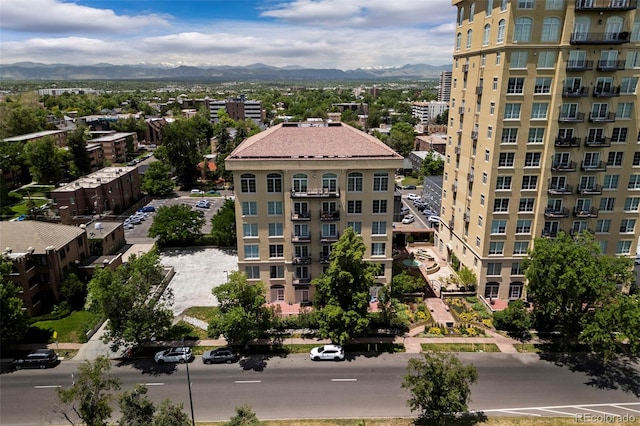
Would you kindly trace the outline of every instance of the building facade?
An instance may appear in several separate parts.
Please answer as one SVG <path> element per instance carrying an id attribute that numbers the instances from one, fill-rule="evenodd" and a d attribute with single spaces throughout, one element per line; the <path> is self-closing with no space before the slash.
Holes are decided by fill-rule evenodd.
<path id="1" fill-rule="evenodd" d="M 450 100 L 451 95 L 452 71 L 441 71 L 439 77 L 438 96 L 437 100 L 441 102 L 446 102 L 447 104 Z"/>
<path id="2" fill-rule="evenodd" d="M 441 114 L 448 109 L 448 102 L 432 101 L 427 102 L 414 102 L 412 105 L 412 116 L 418 118 L 421 123 L 425 124 L 430 122 L 434 120 Z"/>
<path id="3" fill-rule="evenodd" d="M 207 100 L 207 103 L 210 115 L 210 121 L 214 123 L 219 122 L 218 111 L 222 109 L 226 111 L 230 118 L 237 121 L 240 120 L 250 119 L 259 126 L 263 124 L 265 117 L 261 102 L 254 100 L 248 100 L 243 96 L 236 98 L 230 98 L 223 100 Z"/>
<path id="4" fill-rule="evenodd" d="M 605 255 L 635 256 L 638 239 L 638 220 L 640 204 L 640 166 L 638 94 L 637 89 L 640 70 L 640 18 L 635 0 L 495 0 L 491 1 L 451 0 L 457 11 L 448 136 L 442 197 L 441 224 L 437 239 L 439 252 L 456 257 L 478 275 L 480 296 L 510 300 L 526 297 L 525 278 L 520 264 L 537 237 L 553 238 L 561 231 L 573 234 L 587 230 L 593 232 Z"/>
<path id="5" fill-rule="evenodd" d="M 332 246 L 347 227 L 351 227 L 362 236 L 367 249 L 363 260 L 380 265 L 377 281 L 382 286 L 391 282 L 394 193 L 394 171 L 402 166 L 403 158 L 376 138 L 342 123 L 282 123 L 249 138 L 236 148 L 226 159 L 226 168 L 233 172 L 236 191 L 236 222 L 238 233 L 239 270 L 246 273 L 250 280 L 260 280 L 268 286 L 267 299 L 272 302 L 311 303 L 314 291 L 311 280 L 322 274 L 328 267 Z"/>

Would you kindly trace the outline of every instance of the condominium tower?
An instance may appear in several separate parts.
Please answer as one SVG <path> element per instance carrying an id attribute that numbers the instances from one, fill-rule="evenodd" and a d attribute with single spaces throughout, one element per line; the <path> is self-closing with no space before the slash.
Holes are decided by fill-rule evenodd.
<path id="1" fill-rule="evenodd" d="M 506 300 L 526 297 L 521 261 L 538 237 L 554 238 L 560 231 L 573 234 L 586 230 L 593 232 L 603 252 L 608 255 L 635 256 L 638 239 L 638 221 L 640 201 L 640 141 L 637 85 L 640 72 L 640 18 L 636 0 L 497 0 L 491 1 L 451 0 L 458 10 L 454 46 L 454 58 L 440 229 L 436 240 L 441 254 L 457 258 L 479 276 L 479 295 Z"/>
<path id="2" fill-rule="evenodd" d="M 391 281 L 394 192 L 394 171 L 403 166 L 403 158 L 376 138 L 340 122 L 310 122 L 306 123 L 282 123 L 249 138 L 239 145 L 226 159 L 226 168 L 233 172 L 234 177 L 239 270 L 246 273 L 249 280 L 260 280 L 267 285 L 267 301 L 309 304 L 313 296 L 312 280 L 324 272 L 328 266 L 332 247 L 346 228 L 351 227 L 362 236 L 367 249 L 363 260 L 378 264 L 377 283 L 383 286 Z"/>

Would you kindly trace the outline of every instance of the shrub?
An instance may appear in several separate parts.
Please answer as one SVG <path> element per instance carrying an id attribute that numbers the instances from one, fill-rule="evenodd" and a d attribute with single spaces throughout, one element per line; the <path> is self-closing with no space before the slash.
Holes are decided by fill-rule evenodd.
<path id="1" fill-rule="evenodd" d="M 469 303 L 473 304 L 478 302 L 478 298 L 475 296 L 469 296 L 464 299 Z"/>
<path id="2" fill-rule="evenodd" d="M 430 327 L 428 331 L 428 334 L 435 335 L 441 335 L 442 333 L 442 331 L 440 327 Z"/>
<path id="3" fill-rule="evenodd" d="M 489 328 L 493 328 L 493 323 L 491 319 L 482 319 L 482 324 Z"/>

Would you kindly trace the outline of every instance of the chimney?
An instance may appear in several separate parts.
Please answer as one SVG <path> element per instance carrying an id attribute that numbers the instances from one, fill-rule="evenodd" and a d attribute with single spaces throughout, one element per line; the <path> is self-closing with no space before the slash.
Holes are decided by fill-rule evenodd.
<path id="1" fill-rule="evenodd" d="M 71 216 L 69 208 L 69 206 L 60 206 L 59 208 L 59 212 L 61 223 L 62 224 L 67 225 L 71 225 L 72 223 Z"/>

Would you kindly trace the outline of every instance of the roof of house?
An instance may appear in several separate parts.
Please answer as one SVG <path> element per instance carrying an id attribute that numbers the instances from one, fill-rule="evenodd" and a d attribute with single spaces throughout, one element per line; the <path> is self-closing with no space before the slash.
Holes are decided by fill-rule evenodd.
<path id="1" fill-rule="evenodd" d="M 8 142 L 25 141 L 29 140 L 43 137 L 62 133 L 66 133 L 66 130 L 47 130 L 31 133 L 25 134 L 12 137 L 4 138 L 3 141 Z"/>
<path id="2" fill-rule="evenodd" d="M 91 139 L 88 143 L 105 142 L 118 141 L 116 140 L 127 138 L 125 137 L 131 136 L 137 134 L 134 132 L 118 132 L 116 133 L 111 133 L 97 138 Z"/>
<path id="3" fill-rule="evenodd" d="M 64 246 L 69 242 L 85 233 L 85 229 L 76 226 L 56 224 L 38 221 L 28 221 L 22 221 L 8 222 L 4 221 L 0 222 L 0 248 L 4 251 L 9 248 L 12 253 L 26 253 L 29 249 L 33 248 L 35 254 L 44 254 L 47 247 L 53 246 L 56 250 Z"/>
<path id="4" fill-rule="evenodd" d="M 262 158 L 299 159 L 309 159 L 364 158 L 387 158 L 397 160 L 402 159 L 402 156 L 378 139 L 352 127 L 340 122 L 323 123 L 282 123 L 249 138 L 243 142 L 228 156 L 227 161 Z"/>
<path id="5" fill-rule="evenodd" d="M 74 181 L 59 187 L 52 192 L 56 193 L 70 191 L 75 191 L 81 188 L 96 188 L 113 181 L 128 173 L 130 173 L 136 170 L 136 166 L 121 166 L 119 167 L 106 167 L 88 175 L 81 177 Z"/>

